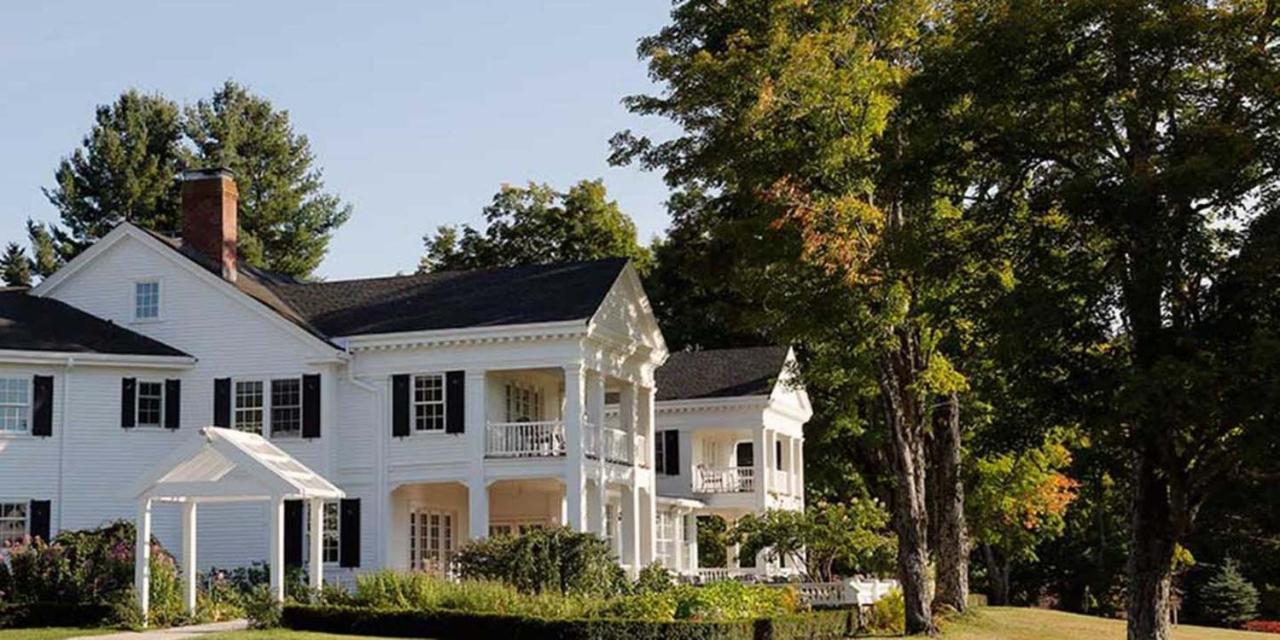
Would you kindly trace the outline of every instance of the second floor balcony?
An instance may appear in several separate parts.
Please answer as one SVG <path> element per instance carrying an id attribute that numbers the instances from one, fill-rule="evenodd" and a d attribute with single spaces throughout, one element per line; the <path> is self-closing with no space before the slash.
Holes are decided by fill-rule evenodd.
<path id="1" fill-rule="evenodd" d="M 568 450 L 568 436 L 565 421 L 546 421 L 492 422 L 487 424 L 485 456 L 491 458 L 532 458 L 565 456 Z M 629 432 L 614 426 L 598 426 L 588 422 L 583 423 L 583 452 L 586 457 L 618 464 L 644 463 L 647 439 L 638 433 L 634 438 Z"/>
<path id="2" fill-rule="evenodd" d="M 741 493 L 750 493 L 755 491 L 755 468 L 751 466 L 712 467 L 700 465 L 694 468 L 693 485 L 693 493 L 710 494 Z"/>

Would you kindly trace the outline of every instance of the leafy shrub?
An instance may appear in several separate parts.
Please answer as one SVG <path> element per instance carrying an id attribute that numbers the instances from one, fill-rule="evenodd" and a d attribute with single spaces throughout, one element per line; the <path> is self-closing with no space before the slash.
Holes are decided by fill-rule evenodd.
<path id="1" fill-rule="evenodd" d="M 1259 598 L 1257 589 L 1240 573 L 1237 563 L 1232 558 L 1227 558 L 1208 579 L 1199 584 L 1194 591 L 1194 615 L 1203 622 L 1230 627 L 1239 627 L 1244 623 L 1257 617 Z"/>
<path id="2" fill-rule="evenodd" d="M 867 608 L 862 622 L 865 631 L 881 634 L 901 634 L 905 627 L 905 602 L 901 591 L 894 590 Z"/>
<path id="3" fill-rule="evenodd" d="M 1280 634 L 1280 621 L 1268 620 L 1255 620 L 1244 623 L 1242 627 L 1246 631 Z"/>
<path id="4" fill-rule="evenodd" d="M 797 593 L 791 588 L 785 588 L 746 585 L 735 581 L 724 581 L 702 586 L 682 585 L 673 591 L 676 606 L 675 618 L 681 620 L 709 621 L 746 620 L 792 614 L 798 610 L 799 600 Z"/>
<path id="5" fill-rule="evenodd" d="M 615 595 L 626 588 L 625 574 L 615 561 L 608 542 L 590 533 L 575 532 L 567 528 L 535 529 L 519 536 L 500 536 L 468 542 L 456 557 L 461 577 L 482 580 L 498 580 L 513 586 L 522 593 L 557 592 L 563 594 Z"/>
<path id="6" fill-rule="evenodd" d="M 634 594 L 659 593 L 670 591 L 675 585 L 675 578 L 672 573 L 659 563 L 655 562 L 641 569 L 633 586 Z"/>
<path id="7" fill-rule="evenodd" d="M 275 628 L 280 626 L 282 611 L 282 604 L 276 601 L 268 585 L 257 585 L 243 601 L 243 607 L 250 629 L 268 629 Z"/>

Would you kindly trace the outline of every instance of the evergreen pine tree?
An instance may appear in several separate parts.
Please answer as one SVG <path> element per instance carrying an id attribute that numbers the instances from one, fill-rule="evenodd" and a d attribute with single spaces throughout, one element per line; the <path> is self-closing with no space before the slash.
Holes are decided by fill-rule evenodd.
<path id="1" fill-rule="evenodd" d="M 1259 601 L 1258 590 L 1240 573 L 1238 565 L 1234 559 L 1228 557 L 1212 576 L 1198 587 L 1196 594 L 1199 616 L 1203 621 L 1230 627 L 1238 627 L 1247 622 L 1256 618 Z"/>
<path id="2" fill-rule="evenodd" d="M 65 260 L 59 250 L 59 243 L 49 225 L 41 224 L 28 218 L 27 223 L 28 236 L 32 250 L 31 269 L 34 273 L 42 278 L 50 276 L 59 269 Z"/>
<path id="3" fill-rule="evenodd" d="M 29 286 L 31 282 L 31 266 L 24 249 L 18 243 L 9 242 L 2 257 L 0 257 L 0 269 L 4 282 L 8 286 Z"/>

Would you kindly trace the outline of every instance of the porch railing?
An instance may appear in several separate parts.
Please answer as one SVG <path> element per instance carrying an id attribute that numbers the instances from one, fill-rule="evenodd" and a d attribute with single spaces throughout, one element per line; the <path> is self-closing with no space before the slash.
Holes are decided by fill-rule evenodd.
<path id="1" fill-rule="evenodd" d="M 755 484 L 754 467 L 712 467 L 700 466 L 695 469 L 693 489 L 695 493 L 715 494 L 730 493 L 749 493 L 754 491 Z"/>
<path id="2" fill-rule="evenodd" d="M 487 427 L 486 452 L 487 457 L 508 458 L 555 456 L 565 455 L 566 447 L 565 427 L 563 421 L 543 421 L 535 422 L 489 423 Z"/>
<path id="3" fill-rule="evenodd" d="M 621 429 L 613 427 L 605 427 L 601 431 L 604 447 L 604 458 L 608 461 L 618 463 L 629 464 L 632 460 L 631 445 L 629 441 L 629 434 Z"/>

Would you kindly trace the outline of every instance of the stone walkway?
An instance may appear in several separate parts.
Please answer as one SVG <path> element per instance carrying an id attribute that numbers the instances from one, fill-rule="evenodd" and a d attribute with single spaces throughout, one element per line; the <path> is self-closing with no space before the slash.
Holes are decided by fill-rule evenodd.
<path id="1" fill-rule="evenodd" d="M 105 635 L 85 636 L 69 640 L 174 640 L 198 638 L 218 633 L 243 630 L 247 628 L 247 622 L 243 620 L 232 621 L 140 632 L 122 632 Z"/>

